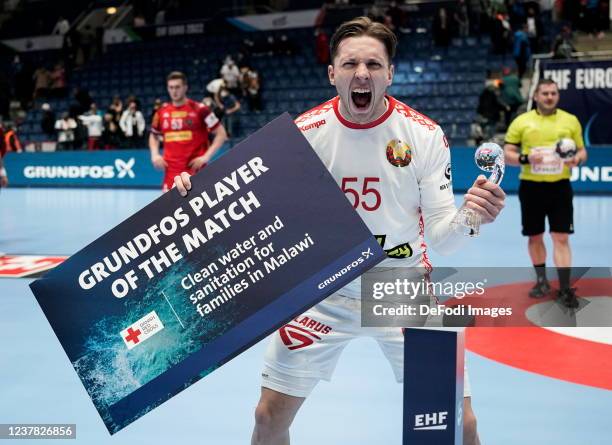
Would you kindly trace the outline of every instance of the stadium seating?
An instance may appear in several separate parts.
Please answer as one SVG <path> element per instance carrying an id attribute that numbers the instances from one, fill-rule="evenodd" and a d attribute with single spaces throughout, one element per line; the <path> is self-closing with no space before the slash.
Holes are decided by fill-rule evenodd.
<path id="1" fill-rule="evenodd" d="M 199 101 L 205 93 L 205 85 L 216 76 L 225 55 L 238 53 L 246 34 L 237 32 L 231 35 L 215 36 L 192 36 L 110 45 L 105 54 L 73 73 L 70 82 L 70 89 L 78 87 L 87 89 L 99 108 L 105 110 L 115 94 L 123 98 L 133 94 L 140 100 L 144 115 L 149 116 L 155 98 L 166 100 L 165 77 L 169 71 L 178 70 L 185 72 L 190 80 L 190 96 Z M 488 38 L 477 39 L 472 37 L 454 40 L 448 49 L 435 48 L 427 31 L 400 36 L 395 66 L 395 78 L 389 92 L 400 100 L 438 121 L 454 144 L 463 144 L 468 136 L 487 69 L 498 69 L 504 62 L 499 57 L 490 55 Z M 244 137 L 285 110 L 295 116 L 333 96 L 336 92 L 328 83 L 326 66 L 317 65 L 314 60 L 314 40 L 312 29 L 286 30 L 287 37 L 298 46 L 296 55 L 252 56 L 251 63 L 261 74 L 264 112 L 258 114 L 250 113 L 245 103 L 240 113 L 237 138 Z M 39 141 L 45 139 L 40 130 L 40 111 L 34 110 L 28 114 L 27 120 L 20 128 L 23 141 Z M 58 114 L 69 109 L 70 98 L 48 100 Z M 257 32 L 248 34 L 251 39 L 264 40 L 266 33 Z"/>

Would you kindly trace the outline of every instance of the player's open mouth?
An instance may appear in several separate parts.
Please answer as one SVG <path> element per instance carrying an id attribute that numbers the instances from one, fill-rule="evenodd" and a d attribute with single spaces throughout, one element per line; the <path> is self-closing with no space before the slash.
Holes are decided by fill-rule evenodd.
<path id="1" fill-rule="evenodd" d="M 372 96 L 371 90 L 366 88 L 354 88 L 351 93 L 351 98 L 356 108 L 363 110 L 367 108 L 370 104 Z"/>

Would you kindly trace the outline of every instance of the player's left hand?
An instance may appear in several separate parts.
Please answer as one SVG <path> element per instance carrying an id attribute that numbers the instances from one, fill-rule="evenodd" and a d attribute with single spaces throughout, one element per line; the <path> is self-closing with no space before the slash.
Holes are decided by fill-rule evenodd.
<path id="1" fill-rule="evenodd" d="M 498 184 L 488 181 L 484 175 L 480 175 L 464 197 L 465 202 L 467 207 L 479 213 L 481 216 L 483 224 L 493 222 L 501 211 L 505 205 L 505 193 Z"/>
<path id="2" fill-rule="evenodd" d="M 197 171 L 204 167 L 208 163 L 209 159 L 205 156 L 207 155 L 202 155 L 191 160 L 188 165 L 191 170 Z"/>

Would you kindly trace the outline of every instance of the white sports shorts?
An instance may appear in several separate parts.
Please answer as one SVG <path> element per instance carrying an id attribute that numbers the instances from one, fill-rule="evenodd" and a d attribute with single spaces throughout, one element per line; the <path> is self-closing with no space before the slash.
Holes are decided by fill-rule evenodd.
<path id="1" fill-rule="evenodd" d="M 402 329 L 397 327 L 373 328 L 362 328 L 360 310 L 361 300 L 334 294 L 278 330 L 272 337 L 264 358 L 264 368 L 262 372 L 262 386 L 295 397 L 307 397 L 321 379 L 330 380 L 341 353 L 350 340 L 359 337 L 370 337 L 376 340 L 391 366 L 397 382 L 403 382 L 403 363 L 404 341 Z M 472 396 L 466 367 L 464 377 L 464 397 Z"/>

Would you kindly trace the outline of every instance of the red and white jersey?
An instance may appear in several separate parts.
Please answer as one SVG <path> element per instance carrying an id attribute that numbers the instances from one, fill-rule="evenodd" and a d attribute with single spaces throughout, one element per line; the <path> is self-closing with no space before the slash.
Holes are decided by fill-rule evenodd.
<path id="1" fill-rule="evenodd" d="M 449 145 L 441 128 L 433 121 L 392 97 L 387 96 L 388 106 L 387 111 L 375 121 L 365 124 L 357 124 L 347 121 L 339 112 L 339 96 L 332 99 L 298 117 L 295 122 L 337 182 L 362 219 L 387 253 L 387 259 L 380 263 L 380 267 L 411 267 L 418 266 L 430 268 L 424 234 L 432 229 L 436 248 L 443 253 L 448 244 L 448 238 L 457 238 L 450 230 L 449 223 L 456 211 L 452 189 Z M 349 285 L 341 293 L 356 297 L 357 287 Z"/>

